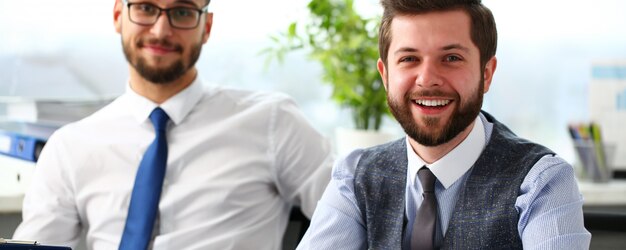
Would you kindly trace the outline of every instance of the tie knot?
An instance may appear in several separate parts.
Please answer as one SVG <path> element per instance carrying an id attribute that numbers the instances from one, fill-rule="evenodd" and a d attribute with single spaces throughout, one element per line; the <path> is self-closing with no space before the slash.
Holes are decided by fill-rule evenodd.
<path id="1" fill-rule="evenodd" d="M 425 193 L 428 192 L 434 192 L 434 186 L 436 178 L 429 168 L 423 167 L 418 171 L 418 177 L 421 183 L 423 189 Z"/>
<path id="2" fill-rule="evenodd" d="M 152 122 L 155 129 L 156 130 L 161 131 L 165 131 L 166 129 L 167 122 L 169 121 L 169 117 L 165 112 L 164 110 L 159 107 L 158 107 L 154 109 L 150 115 L 150 119 Z"/>

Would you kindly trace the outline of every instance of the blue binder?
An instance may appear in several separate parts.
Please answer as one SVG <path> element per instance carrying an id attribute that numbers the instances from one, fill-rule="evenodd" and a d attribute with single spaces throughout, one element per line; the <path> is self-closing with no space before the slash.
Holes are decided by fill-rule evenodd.
<path id="1" fill-rule="evenodd" d="M 8 156 L 34 162 L 36 162 L 48 138 L 57 127 L 51 127 L 32 124 L 12 122 L 2 122 L 0 125 L 0 154 L 8 155 Z"/>

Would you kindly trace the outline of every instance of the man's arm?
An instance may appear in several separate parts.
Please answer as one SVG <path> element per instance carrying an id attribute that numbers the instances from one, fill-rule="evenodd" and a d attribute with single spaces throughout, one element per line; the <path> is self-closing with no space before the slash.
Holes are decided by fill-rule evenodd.
<path id="1" fill-rule="evenodd" d="M 23 221 L 17 229 L 13 237 L 14 239 L 25 240 L 34 240 L 46 244 L 75 246 L 79 239 L 80 234 L 79 219 L 74 201 L 74 195 L 71 185 L 67 168 L 67 158 L 68 154 L 58 134 L 56 132 L 48 141 L 42 152 L 37 164 L 24 200 L 22 212 Z"/>
<path id="2" fill-rule="evenodd" d="M 313 249 L 317 250 L 332 249 L 353 250 L 362 249 L 366 249 L 367 243 L 366 232 L 363 220 L 354 195 L 354 173 L 356 165 L 361 155 L 361 151 L 355 151 L 349 155 L 343 160 L 337 162 L 333 168 L 331 180 L 318 204 L 312 219 L 311 224 L 304 237 L 297 248 L 299 250 Z"/>
<path id="3" fill-rule="evenodd" d="M 583 199 L 578 188 L 573 169 L 569 164 L 559 157 L 548 155 L 539 160 L 527 175 L 520 188 L 521 195 L 517 198 L 516 206 L 520 213 L 518 228 L 525 249 L 589 249 L 591 235 L 584 227 L 582 206 Z"/>
<path id="4" fill-rule="evenodd" d="M 276 104 L 271 113 L 268 137 L 270 151 L 273 156 L 278 191 L 284 199 L 299 207 L 307 217 L 311 218 L 316 205 L 329 181 L 333 159 L 332 148 L 328 140 L 311 126 L 291 99 L 286 98 Z"/>

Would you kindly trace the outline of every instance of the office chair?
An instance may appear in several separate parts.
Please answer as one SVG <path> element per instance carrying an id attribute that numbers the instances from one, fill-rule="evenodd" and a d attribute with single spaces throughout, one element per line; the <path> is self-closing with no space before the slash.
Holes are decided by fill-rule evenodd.
<path id="1" fill-rule="evenodd" d="M 291 250 L 295 249 L 297 245 L 304 235 L 310 224 L 310 220 L 301 212 L 299 207 L 293 207 L 290 213 L 289 223 L 284 235 L 283 240 L 283 250 Z"/>

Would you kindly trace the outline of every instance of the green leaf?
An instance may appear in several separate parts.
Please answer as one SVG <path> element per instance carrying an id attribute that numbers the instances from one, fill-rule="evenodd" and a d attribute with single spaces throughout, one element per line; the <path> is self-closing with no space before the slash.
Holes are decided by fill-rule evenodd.
<path id="1" fill-rule="evenodd" d="M 298 23 L 294 22 L 290 24 L 288 30 L 288 37 L 295 37 L 297 36 L 296 31 L 297 24 Z"/>

